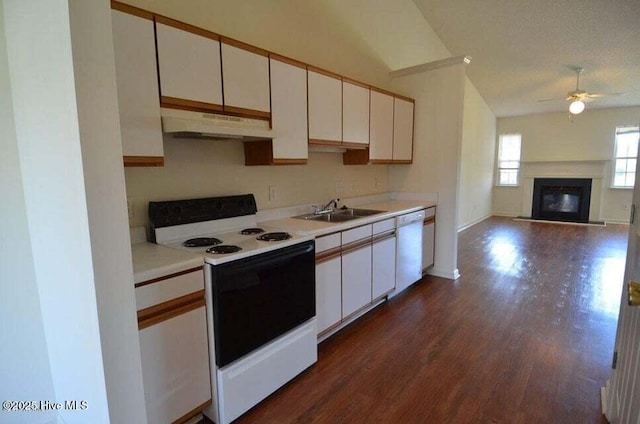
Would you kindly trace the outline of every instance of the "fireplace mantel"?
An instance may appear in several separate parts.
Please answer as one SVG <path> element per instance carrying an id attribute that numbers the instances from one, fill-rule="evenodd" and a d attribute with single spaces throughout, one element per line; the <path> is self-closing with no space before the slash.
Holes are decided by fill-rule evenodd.
<path id="1" fill-rule="evenodd" d="M 603 186 L 603 181 L 609 161 L 602 161 L 569 161 L 547 162 L 539 162 L 533 161 L 521 163 L 521 183 L 523 190 L 523 194 L 521 216 L 530 217 L 533 203 L 533 198 L 534 178 L 592 178 L 591 197 L 589 212 L 589 221 L 597 221 L 601 220 L 601 201 Z"/>

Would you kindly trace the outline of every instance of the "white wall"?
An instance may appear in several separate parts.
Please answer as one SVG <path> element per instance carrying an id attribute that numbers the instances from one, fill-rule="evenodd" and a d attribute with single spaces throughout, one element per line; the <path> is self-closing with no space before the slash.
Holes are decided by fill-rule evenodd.
<path id="1" fill-rule="evenodd" d="M 492 199 L 496 134 L 496 117 L 467 77 L 465 82 L 462 141 L 461 152 L 458 222 L 459 228 L 464 228 L 474 224 L 490 216 L 492 212 Z"/>
<path id="2" fill-rule="evenodd" d="M 390 171 L 390 185 L 394 191 L 426 193 L 437 193 L 438 202 L 437 213 L 435 262 L 431 272 L 436 275 L 454 279 L 459 276 L 457 266 L 458 193 L 459 187 L 464 95 L 465 83 L 464 64 L 460 63 L 394 79 L 394 87 L 415 97 L 414 148 L 413 165 L 394 166 Z"/>
<path id="3" fill-rule="evenodd" d="M 497 119 L 497 134 L 517 132 L 522 134 L 522 159 L 524 172 L 528 167 L 561 166 L 562 173 L 566 175 L 576 172 L 587 163 L 599 162 L 604 169 L 600 205 L 596 219 L 612 222 L 628 222 L 632 190 L 610 188 L 612 175 L 611 162 L 614 153 L 615 133 L 616 126 L 637 125 L 640 120 L 640 107 L 623 108 L 589 109 L 570 120 L 567 113 L 554 113 L 502 118 Z M 517 216 L 523 214 L 522 205 L 526 203 L 524 187 L 494 187 L 493 212 L 500 215 Z"/>
<path id="4" fill-rule="evenodd" d="M 35 312 L 28 322 L 36 335 L 41 324 L 47 351 L 24 356 L 48 360 L 49 370 L 37 364 L 35 369 L 25 367 L 13 370 L 8 384 L 19 388 L 23 381 L 34 384 L 30 397 L 19 399 L 17 393 L 6 398 L 19 400 L 86 401 L 89 408 L 79 411 L 62 409 L 56 412 L 57 421 L 69 423 L 146 422 L 137 341 L 132 272 L 124 205 L 124 194 L 110 29 L 109 1 L 85 2 L 74 0 L 4 0 L 3 5 L 8 65 L 18 158 L 17 165 L 21 172 L 24 206 L 7 212 L 9 222 L 27 222 L 31 247 L 32 266 L 41 317 Z M 3 420 L 18 422 L 24 417 L 2 415 Z M 42 348 L 43 342 L 36 337 L 33 349 Z M 14 346 L 5 339 L 3 353 Z M 36 383 L 25 379 L 37 372 Z M 27 420 L 39 418 L 27 411 Z M 8 323 L 20 325 L 19 316 Z M 25 272 L 28 283 L 30 270 L 28 266 Z M 24 290 L 35 288 L 27 283 Z M 28 312 L 31 303 L 24 302 Z"/>
<path id="5" fill-rule="evenodd" d="M 4 345 L 0 352 L 0 400 L 54 399 L 55 395 L 47 351 L 45 332 L 43 324 L 27 219 L 22 176 L 15 131 L 5 38 L 3 8 L 0 6 L 0 192 L 3 198 L 0 208 L 0 339 Z M 43 412 L 17 413 L 1 410 L 0 423 L 43 423 L 53 419 L 53 411 Z"/>
<path id="6" fill-rule="evenodd" d="M 142 373 L 131 256 L 119 120 L 112 35 L 110 1 L 103 0 L 98 2 L 71 1 L 70 18 L 76 98 L 89 231 L 105 381 L 111 422 L 146 422 Z"/>

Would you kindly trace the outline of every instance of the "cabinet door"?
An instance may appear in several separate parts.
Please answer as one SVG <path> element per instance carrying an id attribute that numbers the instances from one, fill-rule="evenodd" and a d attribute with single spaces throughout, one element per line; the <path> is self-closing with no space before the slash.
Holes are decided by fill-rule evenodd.
<path id="1" fill-rule="evenodd" d="M 333 77 L 309 70 L 308 73 L 308 104 L 309 126 L 308 136 L 310 143 L 321 144 L 331 144 L 340 145 L 342 141 L 342 82 L 339 78 Z"/>
<path id="2" fill-rule="evenodd" d="M 371 90 L 370 121 L 370 158 L 371 162 L 388 163 L 392 160 L 393 150 L 393 126 L 394 98 L 390 95 Z"/>
<path id="3" fill-rule="evenodd" d="M 121 134 L 125 164 L 130 165 L 134 157 L 154 157 L 150 164 L 162 164 L 163 150 L 157 78 L 153 21 L 112 9 L 112 20 L 118 100 Z"/>
<path id="4" fill-rule="evenodd" d="M 205 306 L 188 312 L 174 317 L 143 329 L 139 331 L 142 368 L 148 423 L 171 423 L 204 404 L 211 399 L 211 392 Z"/>
<path id="5" fill-rule="evenodd" d="M 389 292 L 394 289 L 395 285 L 396 248 L 396 236 L 391 236 L 372 243 L 372 297 L 376 299 Z"/>
<path id="6" fill-rule="evenodd" d="M 220 45 L 214 34 L 209 37 L 203 36 L 206 32 L 200 30 L 198 34 L 168 25 L 171 21 L 158 18 L 156 23 L 157 47 L 161 93 L 163 106 L 178 105 L 197 107 L 214 111 L 222 111 L 222 88 L 220 56 Z"/>
<path id="7" fill-rule="evenodd" d="M 422 269 L 423 271 L 434 264 L 435 233 L 435 221 L 431 220 L 426 220 L 423 226 L 423 234 Z"/>
<path id="8" fill-rule="evenodd" d="M 272 58 L 270 62 L 272 124 L 276 137 L 273 141 L 273 160 L 277 163 L 278 159 L 308 159 L 307 128 L 307 99 L 306 70 L 301 67 L 279 61 Z"/>
<path id="9" fill-rule="evenodd" d="M 258 50 L 252 51 L 231 45 L 223 40 L 222 47 L 222 69 L 224 81 L 224 103 L 225 111 L 230 112 L 247 113 L 251 115 L 269 117 L 270 111 L 269 64 L 267 53 Z"/>
<path id="10" fill-rule="evenodd" d="M 343 144 L 369 145 L 369 88 L 343 80 Z"/>
<path id="11" fill-rule="evenodd" d="M 393 147 L 393 161 L 401 163 L 410 163 L 412 160 L 413 136 L 414 103 L 395 97 L 394 102 Z"/>
<path id="12" fill-rule="evenodd" d="M 343 318 L 347 317 L 360 309 L 370 303 L 372 299 L 371 278 L 371 266 L 372 254 L 371 245 L 368 245 L 343 254 L 342 259 L 342 314 Z"/>
<path id="13" fill-rule="evenodd" d="M 318 334 L 340 322 L 342 315 L 341 270 L 341 258 L 339 256 L 316 264 L 316 310 L 317 328 Z"/>

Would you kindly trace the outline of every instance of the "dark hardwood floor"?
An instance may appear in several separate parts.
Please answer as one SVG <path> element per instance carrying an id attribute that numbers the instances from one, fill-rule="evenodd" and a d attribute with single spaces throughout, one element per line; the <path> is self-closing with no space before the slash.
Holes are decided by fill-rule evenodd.
<path id="1" fill-rule="evenodd" d="M 604 423 L 600 409 L 599 390 L 609 376 L 625 260 L 628 227 L 619 225 L 597 226 L 577 226 L 515 221 L 511 219 L 493 217 L 461 233 L 459 239 L 459 267 L 462 277 L 456 281 L 427 277 L 403 294 L 382 305 L 319 346 L 319 358 L 316 364 L 239 419 L 239 423 Z"/>

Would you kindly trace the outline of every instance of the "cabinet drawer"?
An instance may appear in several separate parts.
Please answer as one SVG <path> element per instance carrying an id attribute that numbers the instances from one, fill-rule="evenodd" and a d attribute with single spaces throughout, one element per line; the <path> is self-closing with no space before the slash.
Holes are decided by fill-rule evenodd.
<path id="1" fill-rule="evenodd" d="M 373 234 L 377 234 L 381 233 L 395 229 L 395 218 L 391 218 L 385 220 L 373 223 Z"/>
<path id="2" fill-rule="evenodd" d="M 315 240 L 315 245 L 316 253 L 320 253 L 330 249 L 340 247 L 341 241 L 341 237 L 339 233 L 335 233 L 337 234 L 333 234 L 326 236 L 320 237 Z"/>
<path id="3" fill-rule="evenodd" d="M 137 310 L 140 310 L 204 289 L 204 276 L 202 266 L 184 273 L 175 274 L 167 278 L 143 282 L 136 285 L 135 292 Z"/>
<path id="4" fill-rule="evenodd" d="M 372 225 L 370 224 L 348 230 L 342 232 L 342 245 L 344 245 L 356 241 L 367 238 L 372 236 Z"/>

